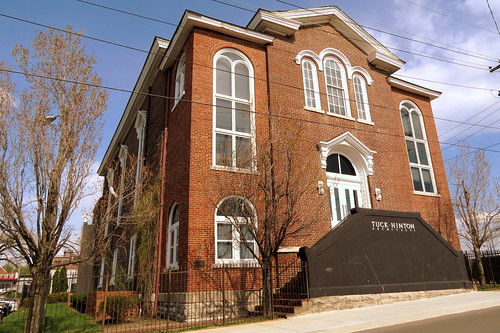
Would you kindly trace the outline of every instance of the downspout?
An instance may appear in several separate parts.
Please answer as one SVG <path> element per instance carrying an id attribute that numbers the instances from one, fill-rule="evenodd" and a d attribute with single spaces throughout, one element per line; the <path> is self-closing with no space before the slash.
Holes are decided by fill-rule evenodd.
<path id="1" fill-rule="evenodd" d="M 164 238 L 163 234 L 164 224 L 164 210 L 166 190 L 166 169 L 168 133 L 168 121 L 170 113 L 169 110 L 170 99 L 167 98 L 165 104 L 165 119 L 163 135 L 162 146 L 161 162 L 160 166 L 161 170 L 161 185 L 159 218 L 157 250 L 157 264 L 155 284 L 155 297 L 153 313 L 157 315 L 158 311 L 158 307 L 161 275 L 162 251 L 164 244 Z M 168 72 L 166 76 L 166 84 L 164 92 L 164 96 L 167 97 L 170 84 L 170 72 Z"/>

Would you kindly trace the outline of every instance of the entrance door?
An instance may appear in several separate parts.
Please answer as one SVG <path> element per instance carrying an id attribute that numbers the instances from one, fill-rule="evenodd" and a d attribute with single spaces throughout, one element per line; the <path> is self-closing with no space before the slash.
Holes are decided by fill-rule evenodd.
<path id="1" fill-rule="evenodd" d="M 343 183 L 338 184 L 332 184 L 329 186 L 330 190 L 330 202 L 332 214 L 332 228 L 342 221 L 346 216 L 350 214 L 351 209 L 360 206 L 360 185 L 351 183 L 352 184 Z"/>

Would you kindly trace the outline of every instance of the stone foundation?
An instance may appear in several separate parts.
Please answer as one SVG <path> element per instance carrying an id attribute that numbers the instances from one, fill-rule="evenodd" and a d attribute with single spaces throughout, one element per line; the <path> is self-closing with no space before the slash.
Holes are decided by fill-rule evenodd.
<path id="1" fill-rule="evenodd" d="M 232 290 L 225 292 L 224 297 L 221 291 L 188 292 L 160 294 L 158 307 L 159 315 L 164 318 L 179 322 L 205 321 L 214 320 L 225 318 L 238 318 L 248 316 L 249 311 L 253 311 L 259 303 L 259 291 L 251 290 L 236 291 Z"/>
<path id="2" fill-rule="evenodd" d="M 436 297 L 468 292 L 472 291 L 472 289 L 450 289 L 446 290 L 438 290 L 411 292 L 384 293 L 378 294 L 347 295 L 339 296 L 329 296 L 314 298 L 303 301 L 303 306 L 295 309 L 295 314 L 306 314 L 322 312 L 336 310 L 340 310 L 379 305 L 415 300 L 426 298 Z"/>

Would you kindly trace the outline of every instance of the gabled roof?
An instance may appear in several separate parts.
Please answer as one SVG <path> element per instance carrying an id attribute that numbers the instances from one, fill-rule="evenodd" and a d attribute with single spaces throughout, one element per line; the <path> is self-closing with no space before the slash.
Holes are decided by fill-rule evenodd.
<path id="1" fill-rule="evenodd" d="M 264 33 L 278 34 L 284 36 L 290 36 L 301 27 L 322 24 L 329 24 L 337 30 L 349 40 L 367 54 L 368 60 L 374 66 L 390 73 L 395 72 L 403 66 L 404 62 L 395 55 L 336 6 L 293 10 L 287 11 L 277 11 L 273 12 L 261 9 L 254 16 L 247 26 L 247 28 Z"/>
<path id="2" fill-rule="evenodd" d="M 141 104 L 144 98 L 148 88 L 151 84 L 159 70 L 158 66 L 169 44 L 169 41 L 158 37 L 155 37 L 152 45 L 133 91 L 130 97 L 124 112 L 117 127 L 97 172 L 101 176 L 105 176 L 106 172 L 107 172 L 106 167 L 109 161 L 112 161 L 118 152 L 119 145 L 124 139 L 130 127 L 133 126 L 136 116 L 134 111 L 138 111 Z"/>
<path id="3" fill-rule="evenodd" d="M 188 36 L 195 27 L 208 29 L 255 43 L 263 45 L 270 43 L 274 40 L 275 37 L 233 24 L 208 17 L 195 12 L 186 10 L 175 32 L 170 45 L 160 66 L 161 69 L 163 70 L 173 65 Z"/>

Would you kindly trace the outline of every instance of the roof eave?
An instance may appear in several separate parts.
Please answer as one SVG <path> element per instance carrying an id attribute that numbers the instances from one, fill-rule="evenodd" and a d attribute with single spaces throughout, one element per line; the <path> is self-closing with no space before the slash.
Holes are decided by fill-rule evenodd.
<path id="1" fill-rule="evenodd" d="M 146 93 L 149 85 L 159 70 L 158 66 L 169 44 L 170 41 L 157 37 L 154 40 L 143 67 L 129 99 L 127 105 L 103 158 L 97 172 L 101 176 L 105 176 L 106 172 L 106 167 L 110 161 L 112 161 L 118 152 L 119 144 L 123 141 L 135 119 L 132 110 L 138 110 L 144 98 L 144 94 L 136 93 L 137 92 L 141 92 Z"/>
<path id="2" fill-rule="evenodd" d="M 167 50 L 164 58 L 160 65 L 161 70 L 168 68 L 174 64 L 185 42 L 194 27 L 207 29 L 262 45 L 265 45 L 273 42 L 274 37 L 267 34 L 262 33 L 243 27 L 222 21 L 217 20 L 191 11 L 186 11 L 175 33 Z"/>
<path id="3" fill-rule="evenodd" d="M 401 90 L 413 93 L 422 96 L 427 97 L 431 101 L 439 97 L 442 93 L 438 91 L 427 88 L 393 77 L 387 77 L 387 81 L 392 87 L 397 88 Z"/>

